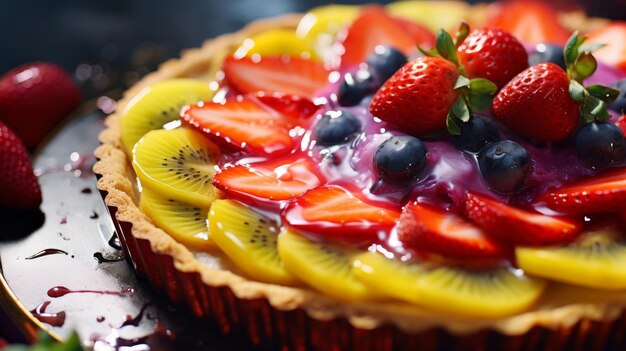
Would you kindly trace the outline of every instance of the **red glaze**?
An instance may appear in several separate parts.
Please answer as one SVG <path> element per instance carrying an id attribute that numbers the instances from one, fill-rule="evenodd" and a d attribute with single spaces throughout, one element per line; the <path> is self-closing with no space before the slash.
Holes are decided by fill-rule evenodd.
<path id="1" fill-rule="evenodd" d="M 487 26 L 502 29 L 510 33 L 522 42 L 527 44 L 550 43 L 564 45 L 570 35 L 570 31 L 561 25 L 556 12 L 548 3 L 532 0 L 512 0 L 505 2 L 497 2 L 488 6 L 488 13 Z"/>
<path id="2" fill-rule="evenodd" d="M 395 224 L 400 214 L 398 210 L 382 204 L 361 199 L 360 194 L 335 185 L 326 185 L 308 191 L 288 204 L 281 214 L 285 224 L 296 229 L 305 231 L 322 238 L 337 242 L 344 242 L 364 244 L 369 244 L 383 240 Z"/>
<path id="3" fill-rule="evenodd" d="M 449 111 L 459 94 L 453 87 L 459 75 L 458 71 L 454 64 L 442 58 L 434 57 L 419 57 L 401 68 L 381 87 L 374 97 L 370 106 L 370 110 L 373 115 L 391 124 L 399 130 L 412 135 L 423 135 L 442 130 L 446 128 L 446 118 Z"/>
<path id="4" fill-rule="evenodd" d="M 345 39 L 342 42 L 343 48 L 341 58 L 341 67 L 346 68 L 350 68 L 365 62 L 368 55 L 373 52 L 376 45 L 388 45 L 407 54 L 416 53 L 416 44 L 410 33 L 397 23 L 395 19 L 388 15 L 382 7 L 378 6 L 370 6 L 364 8 L 361 14 L 352 24 L 348 29 Z"/>
<path id="5" fill-rule="evenodd" d="M 614 170 L 608 171 L 591 178 L 586 179 L 566 185 L 557 189 L 552 189 L 538 199 L 538 203 L 544 203 L 550 208 L 556 211 L 564 213 L 581 215 L 591 213 L 616 212 L 621 212 L 626 206 L 626 167 Z"/>
<path id="6" fill-rule="evenodd" d="M 270 93 L 278 92 L 297 95 L 309 98 L 314 97 L 319 90 L 327 86 L 329 73 L 325 68 L 323 64 L 317 61 L 293 57 L 265 57 L 259 60 L 247 57 L 239 59 L 230 57 L 225 60 L 223 68 L 226 80 L 230 87 L 241 93 L 248 93 L 262 91 Z"/>
<path id="7" fill-rule="evenodd" d="M 240 149 L 255 155 L 270 155 L 287 153 L 295 147 L 297 139 L 297 128 L 306 122 L 304 120 L 276 111 L 261 103 L 255 98 L 251 96 L 245 96 L 226 100 L 219 103 L 207 102 L 186 108 L 181 111 L 182 119 L 186 124 L 208 136 L 211 140 L 235 149 Z M 292 114 L 297 115 L 295 109 Z"/>
<path id="8" fill-rule="evenodd" d="M 552 217 L 537 213 L 524 210 L 510 206 L 497 200 L 476 194 L 468 193 L 466 197 L 465 208 L 468 217 L 488 233 L 500 240 L 516 245 L 552 245 L 567 242 L 574 239 L 581 230 L 581 224 L 573 219 Z"/>
<path id="9" fill-rule="evenodd" d="M 33 171 L 28 153 L 24 145 L 14 132 L 0 121 L 0 207 L 16 208 L 23 209 L 34 209 L 38 208 L 42 201 L 41 190 Z"/>
<path id="10" fill-rule="evenodd" d="M 503 123 L 507 127 L 516 133 L 527 138 L 542 141 L 556 141 L 561 140 L 571 135 L 579 124 L 579 105 L 571 97 L 569 91 L 569 79 L 565 71 L 557 65 L 550 63 L 542 63 L 533 66 L 520 73 L 504 86 L 494 99 L 491 108 L 492 116 Z"/>
<path id="11" fill-rule="evenodd" d="M 502 259 L 507 257 L 507 247 L 488 236 L 481 228 L 457 215 L 429 205 L 414 202 L 406 206 L 403 211 L 398 224 L 398 239 L 408 248 L 430 252 L 454 259 Z"/>
<path id="12" fill-rule="evenodd" d="M 295 119 L 299 119 L 304 120 L 312 116 L 320 107 L 308 99 L 300 96 L 282 93 L 267 93 L 262 91 L 255 94 L 256 99 L 264 105 L 283 115 L 289 116 Z"/>
<path id="13" fill-rule="evenodd" d="M 500 29 L 492 28 L 474 29 L 457 49 L 458 53 L 458 58 L 465 71 L 467 78 L 485 78 L 491 80 L 499 89 L 503 86 L 519 73 L 528 67 L 528 56 L 525 49 L 517 39 L 507 32 Z"/>

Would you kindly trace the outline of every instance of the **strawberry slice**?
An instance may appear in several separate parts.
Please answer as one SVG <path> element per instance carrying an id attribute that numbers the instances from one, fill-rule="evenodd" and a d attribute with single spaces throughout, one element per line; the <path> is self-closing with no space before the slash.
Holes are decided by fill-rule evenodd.
<path id="1" fill-rule="evenodd" d="M 233 197 L 256 206 L 267 208 L 275 208 L 280 205 L 280 201 L 291 199 L 302 194 L 306 191 L 320 185 L 324 179 L 319 170 L 317 164 L 310 159 L 296 155 L 281 158 L 247 165 L 240 164 L 224 168 L 216 174 L 213 180 L 213 185 Z"/>
<path id="2" fill-rule="evenodd" d="M 400 218 L 398 226 L 398 237 L 406 247 L 430 252 L 454 259 L 497 259 L 506 257 L 507 253 L 506 247 L 502 244 L 486 235 L 481 228 L 455 214 L 447 212 L 429 205 L 414 202 L 405 207 Z"/>
<path id="3" fill-rule="evenodd" d="M 338 186 L 328 185 L 309 190 L 288 204 L 283 211 L 282 216 L 285 223 L 292 227 L 312 233 L 320 237 L 354 243 L 371 243 L 377 241 L 384 232 L 388 232 L 395 224 L 400 214 L 396 209 L 381 204 L 366 202 L 360 198 L 355 193 Z"/>
<path id="4" fill-rule="evenodd" d="M 273 93 L 259 92 L 254 95 L 263 104 L 284 115 L 290 116 L 296 119 L 305 119 L 313 115 L 320 107 L 308 99 L 300 96 L 282 93 Z"/>
<path id="5" fill-rule="evenodd" d="M 241 93 L 256 92 L 260 91 L 285 93 L 307 97 L 314 97 L 319 90 L 327 85 L 329 72 L 325 68 L 323 64 L 318 61 L 286 56 L 279 57 L 266 57 L 259 59 L 246 57 L 239 59 L 231 57 L 225 60 L 223 70 L 229 85 Z"/>
<path id="6" fill-rule="evenodd" d="M 414 45 L 417 45 L 423 48 L 431 48 L 435 47 L 436 38 L 434 34 L 426 27 L 416 22 L 400 17 L 393 17 L 394 22 L 412 38 Z"/>
<path id="7" fill-rule="evenodd" d="M 587 179 L 569 184 L 556 189 L 552 189 L 538 199 L 539 202 L 544 202 L 551 209 L 564 213 L 581 215 L 591 213 L 597 213 L 615 211 L 620 211 L 626 207 L 626 167 L 602 173 L 592 178 Z"/>
<path id="8" fill-rule="evenodd" d="M 304 124 L 306 120 L 295 118 L 291 115 L 280 113 L 262 104 L 254 97 L 247 96 L 224 101 L 220 103 L 207 102 L 186 108 L 181 111 L 183 121 L 191 127 L 200 131 L 216 142 L 254 154 L 269 155 L 281 154 L 292 150 L 297 143 L 289 133 L 294 129 Z M 293 115 L 298 115 L 294 111 Z"/>
<path id="9" fill-rule="evenodd" d="M 501 240 L 517 245 L 549 245 L 567 242 L 575 238 L 581 229 L 580 223 L 570 219 L 552 217 L 515 208 L 496 200 L 468 192 L 465 199 L 465 207 L 468 217 L 491 235 Z"/>
<path id="10" fill-rule="evenodd" d="M 397 24 L 395 19 L 386 13 L 383 8 L 376 6 L 371 6 L 363 9 L 361 14 L 351 25 L 342 44 L 344 49 L 341 58 L 341 66 L 344 68 L 352 67 L 366 61 L 367 56 L 371 53 L 377 45 L 387 45 L 399 50 L 406 54 L 410 54 L 416 52 L 416 47 L 412 37 L 399 25 Z"/>
<path id="11" fill-rule="evenodd" d="M 626 21 L 613 21 L 608 25 L 597 30 L 591 33 L 586 43 L 597 44 L 606 44 L 606 46 L 593 52 L 595 57 L 606 64 L 618 67 L 626 71 Z"/>
<path id="12" fill-rule="evenodd" d="M 564 45 L 571 33 L 559 23 L 555 10 L 545 3 L 537 1 L 517 0 L 513 0 L 505 2 L 489 4 L 486 27 L 493 27 L 502 29 L 510 33 L 519 40 L 527 44 L 550 43 Z"/>

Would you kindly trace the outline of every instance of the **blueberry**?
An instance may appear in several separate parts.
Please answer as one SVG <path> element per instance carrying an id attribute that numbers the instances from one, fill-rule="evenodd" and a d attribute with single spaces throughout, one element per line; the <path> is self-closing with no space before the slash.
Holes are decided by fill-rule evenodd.
<path id="1" fill-rule="evenodd" d="M 521 186 L 531 171 L 532 167 L 530 157 L 525 148 L 514 141 L 506 140 L 491 143 L 484 147 L 480 153 L 478 158 L 480 171 L 483 177 L 493 190 L 505 193 L 512 192 Z"/>
<path id="2" fill-rule="evenodd" d="M 611 109 L 623 114 L 626 113 L 626 79 L 622 79 L 612 84 L 611 87 L 620 91 L 620 93 L 616 100 L 609 106 Z"/>
<path id="3" fill-rule="evenodd" d="M 398 70 L 407 63 L 407 57 L 400 51 L 394 48 L 382 45 L 378 45 L 368 57 L 366 62 L 368 66 L 382 84 L 387 80 Z"/>
<path id="4" fill-rule="evenodd" d="M 626 143 L 623 132 L 615 125 L 611 123 L 601 122 L 592 122 L 581 127 L 575 135 L 575 146 L 579 157 L 582 162 L 589 167 L 599 169 L 618 164 L 624 161 L 626 157 Z"/>
<path id="5" fill-rule="evenodd" d="M 348 141 L 357 133 L 361 130 L 361 123 L 355 115 L 347 111 L 341 110 L 325 112 L 315 127 L 315 136 L 318 143 L 322 145 L 329 146 L 344 143 Z"/>
<path id="6" fill-rule="evenodd" d="M 563 54 L 563 47 L 557 45 L 551 44 L 545 44 L 541 43 L 536 45 L 534 52 L 529 55 L 529 67 L 539 63 L 550 62 L 556 64 L 565 70 L 566 68 L 565 60 Z"/>
<path id="7" fill-rule="evenodd" d="M 426 148 L 420 140 L 411 136 L 394 136 L 383 142 L 378 148 L 374 156 L 374 164 L 379 175 L 386 182 L 398 185 L 406 184 L 417 179 L 424 168 L 426 164 Z"/>
<path id="8" fill-rule="evenodd" d="M 376 91 L 380 86 L 377 79 L 366 69 L 360 69 L 353 73 L 346 73 L 340 86 L 338 92 L 338 101 L 341 106 L 354 106 L 360 103 L 362 99 Z"/>
<path id="9" fill-rule="evenodd" d="M 464 150 L 472 152 L 479 152 L 483 147 L 491 142 L 499 141 L 499 133 L 497 128 L 493 122 L 486 118 L 481 116 L 473 116 L 468 122 L 459 124 L 461 135 L 456 135 L 452 136 L 452 142 L 455 147 L 461 150 Z"/>

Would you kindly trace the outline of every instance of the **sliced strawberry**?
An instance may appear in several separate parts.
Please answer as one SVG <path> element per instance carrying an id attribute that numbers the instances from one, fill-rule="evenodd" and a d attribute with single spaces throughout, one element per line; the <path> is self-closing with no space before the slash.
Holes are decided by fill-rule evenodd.
<path id="1" fill-rule="evenodd" d="M 501 240 L 517 245 L 549 245 L 567 242 L 575 238 L 581 229 L 581 224 L 571 219 L 552 217 L 515 208 L 496 200 L 475 194 L 467 193 L 465 201 L 465 207 L 468 217 L 491 235 Z"/>
<path id="2" fill-rule="evenodd" d="M 614 21 L 610 24 L 595 31 L 590 34 L 587 43 L 598 44 L 605 44 L 606 46 L 594 52 L 594 56 L 601 61 L 607 64 L 618 67 L 626 71 L 626 21 Z"/>
<path id="3" fill-rule="evenodd" d="M 329 72 L 325 68 L 323 64 L 317 61 L 285 56 L 279 57 L 265 57 L 258 60 L 248 57 L 237 59 L 231 57 L 226 59 L 223 67 L 225 78 L 231 86 L 241 93 L 258 92 L 258 91 L 287 93 L 307 97 L 313 97 L 319 90 L 327 85 Z"/>
<path id="4" fill-rule="evenodd" d="M 192 106 L 181 111 L 183 121 L 193 128 L 202 132 L 216 142 L 255 154 L 271 155 L 284 153 L 293 149 L 297 142 L 290 134 L 291 130 L 305 123 L 302 119 L 295 118 L 290 115 L 282 114 L 260 103 L 256 98 L 247 96 L 225 101 L 222 103 L 206 102 L 202 104 Z"/>
<path id="5" fill-rule="evenodd" d="M 361 14 L 351 25 L 342 44 L 344 49 L 341 58 L 341 66 L 347 68 L 355 66 L 366 61 L 367 56 L 372 52 L 377 45 L 387 45 L 399 50 L 409 55 L 417 50 L 413 38 L 401 26 L 397 24 L 394 18 L 387 14 L 382 7 L 375 6 L 371 6 L 363 9 Z"/>
<path id="6" fill-rule="evenodd" d="M 481 228 L 457 215 L 444 211 L 428 205 L 415 202 L 408 205 L 404 208 L 398 224 L 398 237 L 406 247 L 430 252 L 454 259 L 494 259 L 506 257 L 507 253 L 506 247 L 502 244 L 486 235 Z"/>
<path id="7" fill-rule="evenodd" d="M 294 155 L 290 155 L 286 157 L 248 165 L 240 164 L 225 168 L 216 174 L 213 180 L 213 185 L 233 197 L 248 203 L 265 208 L 273 208 L 280 205 L 279 201 L 291 199 L 302 194 L 309 189 L 319 186 L 323 181 L 323 177 L 317 168 L 317 164 L 310 159 Z"/>
<path id="8" fill-rule="evenodd" d="M 254 96 L 263 104 L 282 114 L 290 116 L 297 119 L 305 119 L 313 115 L 320 107 L 308 99 L 300 96 L 282 93 L 273 93 L 259 92 Z"/>
<path id="9" fill-rule="evenodd" d="M 540 198 L 538 202 L 545 202 L 547 206 L 553 210 L 569 214 L 576 214 L 581 215 L 590 213 L 613 212 L 618 212 L 626 208 L 626 168 L 621 168 L 600 174 L 595 177 L 572 183 L 549 191 Z"/>
<path id="10" fill-rule="evenodd" d="M 564 45 L 569 37 L 570 33 L 558 20 L 556 11 L 546 3 L 532 0 L 510 0 L 512 1 L 494 3 L 489 5 L 488 12 L 487 26 L 492 27 L 499 28 L 507 31 L 521 41 L 528 44 L 549 43 Z"/>
<path id="11" fill-rule="evenodd" d="M 431 48 L 435 47 L 435 43 L 436 39 L 434 34 L 426 27 L 416 22 L 400 17 L 393 17 L 394 22 L 400 27 L 412 38 L 414 45 L 418 45 L 423 48 Z"/>
<path id="12" fill-rule="evenodd" d="M 626 135 L 626 115 L 621 115 L 615 123 L 618 128 Z"/>
<path id="13" fill-rule="evenodd" d="M 377 241 L 384 232 L 388 232 L 395 224 L 400 214 L 396 209 L 379 204 L 366 202 L 358 197 L 353 193 L 339 186 L 327 185 L 310 190 L 294 200 L 283 210 L 282 216 L 285 223 L 292 227 L 309 232 L 320 237 L 355 243 L 371 243 Z"/>

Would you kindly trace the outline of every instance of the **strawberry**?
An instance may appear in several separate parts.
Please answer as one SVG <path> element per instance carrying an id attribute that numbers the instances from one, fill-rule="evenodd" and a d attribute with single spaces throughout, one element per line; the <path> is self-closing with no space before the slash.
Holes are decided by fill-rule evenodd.
<path id="1" fill-rule="evenodd" d="M 341 43 L 343 47 L 341 59 L 341 68 L 350 68 L 360 64 L 365 61 L 368 55 L 372 52 L 377 45 L 387 45 L 408 54 L 416 52 L 416 44 L 411 36 L 402 26 L 397 24 L 396 20 L 385 12 L 384 8 L 377 6 L 370 6 L 363 9 L 361 14 L 352 24 L 348 29 L 346 36 Z"/>
<path id="2" fill-rule="evenodd" d="M 19 66 L 0 77 L 0 120 L 12 129 L 23 141 L 26 146 L 31 149 L 35 148 L 55 125 L 70 112 L 76 108 L 80 101 L 80 94 L 72 78 L 60 67 L 50 63 L 36 62 Z"/>
<path id="3" fill-rule="evenodd" d="M 615 123 L 615 124 L 626 136 L 626 115 L 623 115 L 619 117 Z"/>
<path id="4" fill-rule="evenodd" d="M 38 208 L 42 200 L 40 188 L 32 169 L 27 151 L 24 145 L 14 132 L 4 124 L 0 122 L 0 207 L 16 208 L 21 209 L 34 209 Z"/>
<path id="5" fill-rule="evenodd" d="M 306 119 L 298 118 L 306 114 L 295 109 L 288 114 L 280 113 L 263 104 L 253 96 L 241 96 L 235 99 L 229 99 L 222 103 L 208 102 L 185 108 L 181 111 L 183 122 L 207 135 L 210 139 L 227 146 L 248 151 L 253 154 L 270 155 L 285 153 L 293 149 L 297 142 L 291 135 L 293 131 L 306 123 Z M 308 104 L 301 104 L 308 110 Z"/>
<path id="6" fill-rule="evenodd" d="M 371 102 L 370 110 L 373 115 L 393 125 L 404 132 L 415 135 L 423 135 L 445 129 L 447 116 L 453 104 L 459 95 L 458 91 L 454 89 L 455 82 L 459 76 L 459 72 L 455 64 L 440 57 L 420 57 L 408 63 L 395 73 L 378 91 Z"/>
<path id="7" fill-rule="evenodd" d="M 398 224 L 398 238 L 407 248 L 426 251 L 454 259 L 496 259 L 506 257 L 507 251 L 504 245 L 486 235 L 481 228 L 459 216 L 425 204 L 415 202 L 409 204 L 404 208 Z"/>
<path id="8" fill-rule="evenodd" d="M 580 231 L 581 227 L 580 223 L 570 219 L 553 217 L 531 212 L 513 207 L 499 201 L 476 194 L 467 193 L 465 199 L 465 209 L 468 217 L 489 234 L 498 239 L 516 245 L 551 245 L 566 242 L 575 238 Z"/>
<path id="9" fill-rule="evenodd" d="M 589 35 L 588 43 L 595 44 L 606 44 L 606 46 L 595 51 L 595 56 L 601 61 L 607 64 L 620 68 L 626 72 L 626 21 L 613 21 L 608 25 L 600 28 Z"/>
<path id="10" fill-rule="evenodd" d="M 418 23 L 408 19 L 401 17 L 393 17 L 394 22 L 406 33 L 412 38 L 414 44 L 423 47 L 434 47 L 435 43 L 435 36 L 430 30 L 430 29 Z"/>
<path id="11" fill-rule="evenodd" d="M 513 77 L 528 67 L 528 56 L 525 49 L 517 39 L 507 32 L 500 29 L 484 28 L 486 29 L 475 29 L 467 36 L 458 48 L 458 58 L 465 71 L 467 78 L 474 78 L 481 77 L 491 80 L 499 89 L 510 81 Z"/>
<path id="12" fill-rule="evenodd" d="M 256 98 L 263 104 L 280 113 L 296 119 L 305 119 L 313 115 L 319 108 L 318 106 L 308 99 L 300 96 L 282 93 L 267 93 L 262 91 L 255 94 Z"/>
<path id="13" fill-rule="evenodd" d="M 556 211 L 564 213 L 581 215 L 591 213 L 611 212 L 612 211 L 618 212 L 626 207 L 626 168 L 621 168 L 599 174 L 595 177 L 571 183 L 555 189 L 551 189 L 538 199 L 539 203 L 545 202 L 548 207 Z"/>
<path id="14" fill-rule="evenodd" d="M 241 93 L 264 91 L 272 93 L 277 92 L 297 95 L 309 98 L 314 97 L 317 92 L 328 84 L 328 77 L 329 73 L 320 62 L 296 57 L 283 56 L 279 57 L 264 57 L 259 60 L 248 57 L 238 59 L 231 57 L 225 60 L 223 70 L 229 85 Z"/>
<path id="15" fill-rule="evenodd" d="M 308 190 L 318 186 L 323 182 L 323 177 L 317 168 L 319 166 L 308 158 L 295 154 L 287 157 L 269 161 L 255 163 L 251 165 L 237 165 L 226 167 L 216 174 L 213 180 L 213 185 L 233 197 L 254 205 L 266 208 L 275 208 L 280 206 L 280 201 L 292 199 Z"/>
<path id="16" fill-rule="evenodd" d="M 371 243 L 379 240 L 381 234 L 389 231 L 395 224 L 400 214 L 396 209 L 382 204 L 367 202 L 355 193 L 335 185 L 328 185 L 309 190 L 289 203 L 282 213 L 283 220 L 289 226 L 309 232 L 319 237 L 354 243 Z"/>
<path id="17" fill-rule="evenodd" d="M 579 103 L 573 100 L 569 92 L 570 79 L 564 70 L 555 64 L 551 63 L 542 63 L 533 66 L 520 73 L 501 89 L 492 102 L 491 110 L 492 116 L 513 131 L 525 137 L 543 141 L 556 141 L 561 140 L 571 135 L 578 125 L 579 121 Z"/>
<path id="18" fill-rule="evenodd" d="M 509 1 L 492 3 L 488 8 L 486 27 L 499 28 L 510 33 L 524 43 L 528 44 L 549 43 L 563 45 L 567 40 L 569 36 L 569 32 L 565 27 L 561 25 L 557 17 L 556 11 L 544 2 L 523 0 L 513 0 Z"/>

